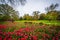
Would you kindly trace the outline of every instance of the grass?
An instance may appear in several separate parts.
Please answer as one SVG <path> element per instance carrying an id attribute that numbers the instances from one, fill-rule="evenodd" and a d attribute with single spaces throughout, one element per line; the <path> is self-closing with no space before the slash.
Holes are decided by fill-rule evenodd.
<path id="1" fill-rule="evenodd" d="M 14 23 L 10 22 L 0 22 L 0 24 L 7 24 L 11 25 L 9 24 L 14 25 L 18 25 L 16 26 L 22 25 L 23 27 L 24 23 L 24 22 L 28 22 L 37 23 L 42 23 L 50 25 L 55 25 L 60 26 L 60 21 L 54 20 L 51 21 L 47 20 L 39 20 L 35 21 L 37 20 L 32 21 L 26 20 L 22 20 L 20 21 L 15 21 Z"/>
<path id="2" fill-rule="evenodd" d="M 43 22 L 41 23 L 52 25 L 56 25 L 60 26 L 60 21 L 54 20 L 51 21 L 47 20 L 43 20 L 31 21 L 27 20 L 23 20 L 21 21 L 15 21 L 17 22 L 24 23 L 25 22 L 29 22 L 38 23 Z"/>

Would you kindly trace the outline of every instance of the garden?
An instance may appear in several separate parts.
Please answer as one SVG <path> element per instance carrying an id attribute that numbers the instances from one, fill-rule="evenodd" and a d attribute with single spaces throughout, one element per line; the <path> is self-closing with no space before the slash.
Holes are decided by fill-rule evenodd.
<path id="1" fill-rule="evenodd" d="M 5 24 L 0 24 L 0 40 L 60 40 L 60 26 L 52 25 L 41 23 L 43 22 L 38 23 L 28 22 L 12 22 L 14 23 L 10 22 L 11 23 L 7 22 L 3 23 Z"/>
<path id="2" fill-rule="evenodd" d="M 60 9 L 59 4 L 60 6 L 60 0 L 46 0 L 48 1 L 44 0 L 28 0 L 30 1 L 26 0 L 0 0 L 0 40 L 60 40 Z"/>

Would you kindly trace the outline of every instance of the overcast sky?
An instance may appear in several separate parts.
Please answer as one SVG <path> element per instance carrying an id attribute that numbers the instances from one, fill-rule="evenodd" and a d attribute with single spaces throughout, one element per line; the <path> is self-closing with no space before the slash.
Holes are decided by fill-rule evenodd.
<path id="1" fill-rule="evenodd" d="M 32 12 L 35 11 L 40 11 L 40 13 L 44 13 L 45 12 L 45 8 L 51 5 L 51 4 L 55 4 L 58 3 L 60 5 L 60 0 L 27 0 L 27 2 L 24 6 L 20 6 L 22 5 L 16 7 L 16 10 L 18 10 L 20 14 L 20 16 L 22 16 L 26 13 L 30 13 L 28 14 L 32 15 Z M 58 10 L 60 10 L 60 6 L 59 6 Z"/>

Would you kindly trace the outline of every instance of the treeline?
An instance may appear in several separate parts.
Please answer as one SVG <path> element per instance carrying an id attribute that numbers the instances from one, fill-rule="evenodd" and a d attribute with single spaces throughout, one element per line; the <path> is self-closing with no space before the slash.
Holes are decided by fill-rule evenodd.
<path id="1" fill-rule="evenodd" d="M 11 21 L 18 20 L 19 19 L 18 12 L 19 11 L 15 11 L 12 7 L 7 4 L 0 4 L 0 21 Z"/>
<path id="2" fill-rule="evenodd" d="M 31 14 L 34 14 L 32 16 L 28 14 L 24 14 L 24 16 L 23 17 L 19 17 L 19 15 L 18 11 L 15 11 L 12 7 L 7 4 L 0 4 L 0 21 L 9 21 L 22 20 L 60 20 L 60 11 L 56 10 L 56 7 L 57 9 L 59 5 L 57 4 L 53 5 L 55 4 L 53 4 L 48 7 L 47 6 L 45 10 L 48 12 L 44 13 L 40 13 L 40 11 L 35 11 Z"/>
<path id="3" fill-rule="evenodd" d="M 29 14 L 25 14 L 23 17 L 20 17 L 20 20 L 60 20 L 60 10 L 58 11 L 58 10 L 56 10 L 59 7 L 59 4 L 56 3 L 56 4 L 51 4 L 49 7 L 47 7 L 45 9 L 46 10 L 46 13 L 40 13 L 39 11 L 35 11 L 33 12 L 33 16 L 29 15 Z M 40 14 L 39 13 L 40 13 Z"/>
<path id="4" fill-rule="evenodd" d="M 33 16 L 29 15 L 29 14 L 25 14 L 23 17 L 20 17 L 20 20 L 60 20 L 60 11 L 56 11 L 56 10 L 55 11 L 50 11 L 46 13 L 40 13 L 39 11 L 35 11 L 33 12 Z M 39 13 L 40 13 L 40 14 Z"/>

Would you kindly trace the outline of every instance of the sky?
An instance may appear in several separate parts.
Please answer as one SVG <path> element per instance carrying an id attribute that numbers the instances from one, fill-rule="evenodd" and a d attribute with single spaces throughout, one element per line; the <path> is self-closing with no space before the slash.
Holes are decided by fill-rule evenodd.
<path id="1" fill-rule="evenodd" d="M 27 3 L 23 6 L 20 5 L 15 7 L 16 10 L 19 11 L 19 16 L 24 16 L 22 15 L 27 14 L 32 15 L 33 11 L 40 11 L 40 13 L 45 13 L 45 11 L 46 13 L 45 8 L 51 6 L 49 5 L 58 3 L 60 5 L 60 4 L 60 0 L 27 0 Z M 60 10 L 60 6 L 58 7 L 57 10 Z"/>

